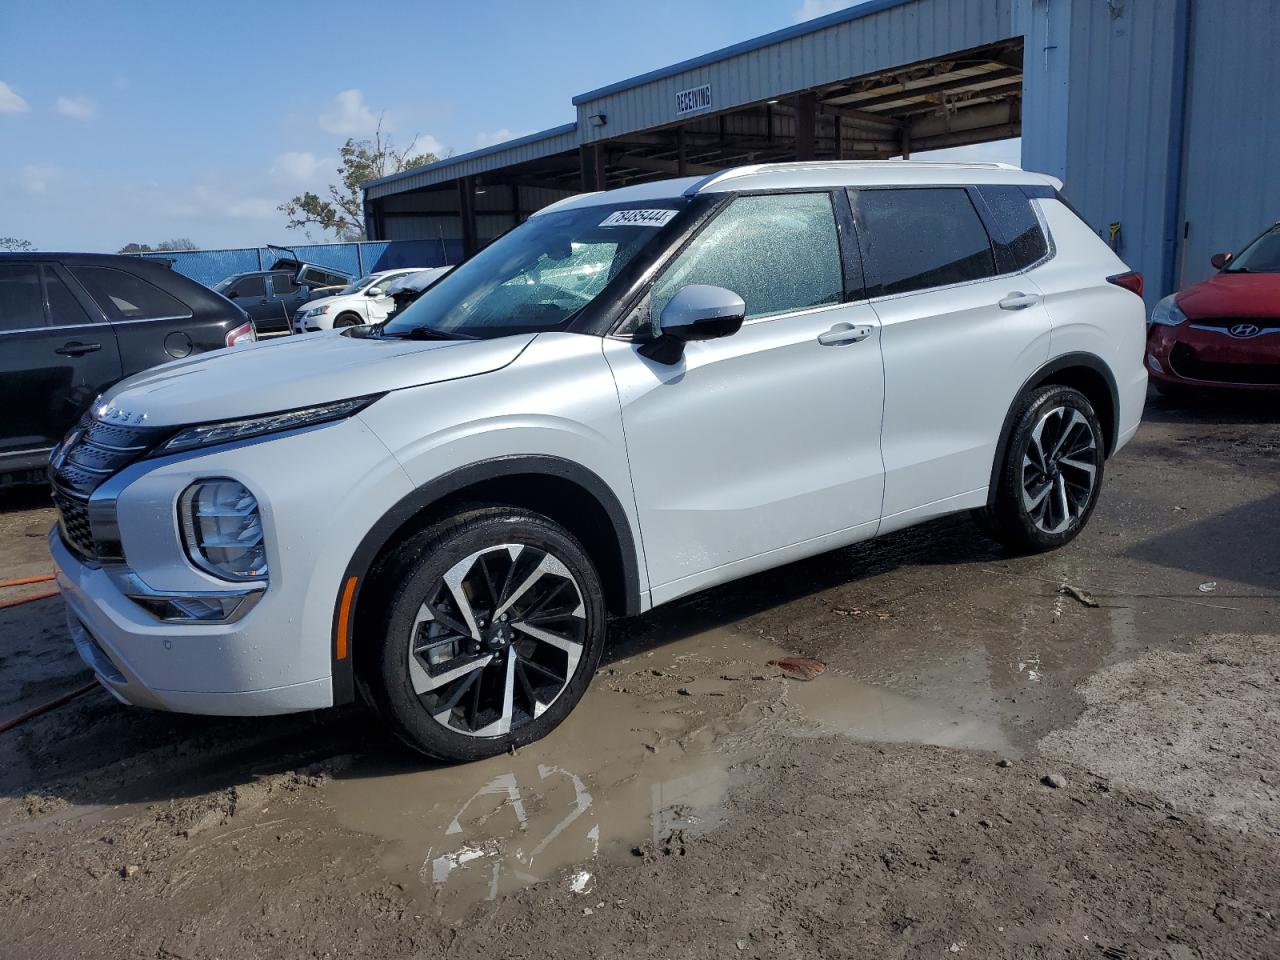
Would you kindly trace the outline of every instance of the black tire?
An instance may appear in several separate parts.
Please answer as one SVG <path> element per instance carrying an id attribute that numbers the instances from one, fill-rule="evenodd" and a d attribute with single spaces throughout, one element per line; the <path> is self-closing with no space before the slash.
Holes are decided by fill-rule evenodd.
<path id="1" fill-rule="evenodd" d="M 334 329 L 356 326 L 366 322 L 356 314 L 348 313 L 344 313 L 336 318 L 333 325 Z"/>
<path id="2" fill-rule="evenodd" d="M 1066 386 L 1050 385 L 1033 390 L 1020 399 L 1014 424 L 998 474 L 995 493 L 988 507 L 976 513 L 980 524 L 987 533 L 1014 552 L 1033 553 L 1055 549 L 1071 541 L 1086 525 L 1096 505 L 1102 485 L 1105 454 L 1104 432 L 1092 405 L 1082 393 Z M 1035 431 L 1043 419 L 1040 437 L 1055 431 L 1063 431 L 1063 445 L 1059 450 L 1041 450 Z M 1041 499 L 1033 509 L 1027 504 L 1045 489 L 1050 500 Z M 1085 449 L 1085 432 L 1093 450 Z M 1047 468 L 1043 470 L 1037 460 L 1044 460 Z M 1085 479 L 1092 477 L 1086 493 Z M 1052 447 L 1052 436 L 1044 446 Z M 1078 451 L 1073 457 L 1062 454 Z"/>
<path id="3" fill-rule="evenodd" d="M 429 756 L 448 761 L 468 761 L 496 755 L 539 739 L 553 730 L 581 699 L 598 665 L 605 641 L 607 616 L 599 577 L 585 550 L 571 534 L 543 515 L 512 507 L 490 506 L 470 508 L 413 536 L 380 566 L 379 578 L 386 590 L 379 632 L 368 637 L 371 653 L 361 664 L 360 686 L 376 711 L 403 742 Z M 543 635 L 581 638 L 579 656 L 524 633 L 536 622 Z M 466 562 L 472 564 L 458 586 L 468 600 L 465 612 L 445 578 Z M 517 594 L 502 623 L 485 619 L 501 608 L 500 597 Z M 484 733 L 505 715 L 509 715 L 509 731 Z M 437 617 L 418 623 L 419 612 L 430 601 Z M 435 650 L 451 656 L 437 665 L 428 661 Z M 485 629 L 453 631 L 449 625 L 484 625 Z M 415 692 L 415 684 L 442 683 L 440 688 Z M 447 706 L 464 682 L 468 684 L 456 706 Z M 467 671 L 448 683 L 441 679 L 461 668 Z M 508 683 L 513 691 L 510 700 L 498 705 Z M 532 575 L 530 564 L 555 568 Z M 574 614 L 557 613 L 575 600 Z M 568 674 L 562 680 L 547 680 L 549 674 Z M 492 655 L 487 665 L 468 667 Z M 549 697 L 549 704 L 541 704 L 536 694 Z M 411 643 L 423 653 L 410 654 Z M 436 719 L 442 709 L 448 720 Z"/>

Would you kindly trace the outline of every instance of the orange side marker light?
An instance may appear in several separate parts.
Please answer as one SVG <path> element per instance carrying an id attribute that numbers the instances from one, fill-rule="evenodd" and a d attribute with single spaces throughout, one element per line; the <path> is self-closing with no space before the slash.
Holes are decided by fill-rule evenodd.
<path id="1" fill-rule="evenodd" d="M 335 651 L 336 659 L 345 660 L 348 655 L 348 644 L 350 612 L 358 577 L 352 576 L 346 581 L 341 600 L 337 621 Z"/>

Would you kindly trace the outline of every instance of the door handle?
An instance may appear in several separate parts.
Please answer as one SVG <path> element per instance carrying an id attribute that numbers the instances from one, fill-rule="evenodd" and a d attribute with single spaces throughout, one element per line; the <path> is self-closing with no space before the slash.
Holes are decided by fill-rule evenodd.
<path id="1" fill-rule="evenodd" d="M 1033 294 L 1025 294 L 1021 292 L 1014 292 L 998 301 L 998 308 L 1006 310 L 1020 310 L 1034 305 L 1038 303 L 1040 299 L 1039 295 Z"/>
<path id="2" fill-rule="evenodd" d="M 873 327 L 869 325 L 856 325 L 845 322 L 834 324 L 828 331 L 818 335 L 818 343 L 825 346 L 847 344 L 859 342 L 869 337 L 873 331 Z"/>
<path id="3" fill-rule="evenodd" d="M 78 341 L 71 341 L 54 350 L 56 354 L 75 357 L 100 350 L 102 345 L 99 343 L 82 343 Z"/>

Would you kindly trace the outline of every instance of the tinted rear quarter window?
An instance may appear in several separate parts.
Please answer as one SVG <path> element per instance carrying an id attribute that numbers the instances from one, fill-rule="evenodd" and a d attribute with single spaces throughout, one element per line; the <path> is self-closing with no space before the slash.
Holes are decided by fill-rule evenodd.
<path id="1" fill-rule="evenodd" d="M 1007 185 L 982 185 L 977 188 L 990 213 L 991 236 L 999 272 L 1005 273 L 1023 270 L 1042 259 L 1048 253 L 1048 244 L 1028 197 L 1020 187 Z"/>
<path id="2" fill-rule="evenodd" d="M 990 238 L 965 188 L 922 188 L 849 190 L 857 226 L 866 275 L 868 297 L 895 294 L 988 278 L 996 273 Z"/>
<path id="3" fill-rule="evenodd" d="M 140 320 L 191 316 L 191 309 L 169 294 L 134 274 L 108 267 L 92 266 L 76 266 L 69 269 L 109 317 L 115 320 Z"/>

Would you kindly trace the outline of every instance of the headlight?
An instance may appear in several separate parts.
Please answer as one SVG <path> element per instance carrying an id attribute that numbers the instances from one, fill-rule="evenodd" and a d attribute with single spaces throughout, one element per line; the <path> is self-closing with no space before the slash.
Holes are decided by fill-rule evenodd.
<path id="1" fill-rule="evenodd" d="M 347 417 L 368 406 L 385 394 L 374 394 L 316 406 L 301 408 L 253 418 L 212 423 L 184 428 L 154 451 L 153 456 L 162 456 L 170 453 L 314 425 Z"/>
<path id="2" fill-rule="evenodd" d="M 199 567 L 221 579 L 237 581 L 266 579 L 267 565 L 262 525 L 257 501 L 247 488 L 237 481 L 226 479 L 210 479 L 196 482 L 185 490 L 179 500 L 179 519 L 188 556 Z"/>
<path id="3" fill-rule="evenodd" d="M 1164 325 L 1175 326 L 1186 321 L 1186 317 L 1176 304 L 1176 295 L 1170 295 L 1160 300 L 1153 309 L 1148 323 Z"/>
<path id="4" fill-rule="evenodd" d="M 328 312 L 331 307 L 328 305 L 323 305 L 306 311 L 303 315 L 306 318 L 312 318 L 317 317 Z"/>

